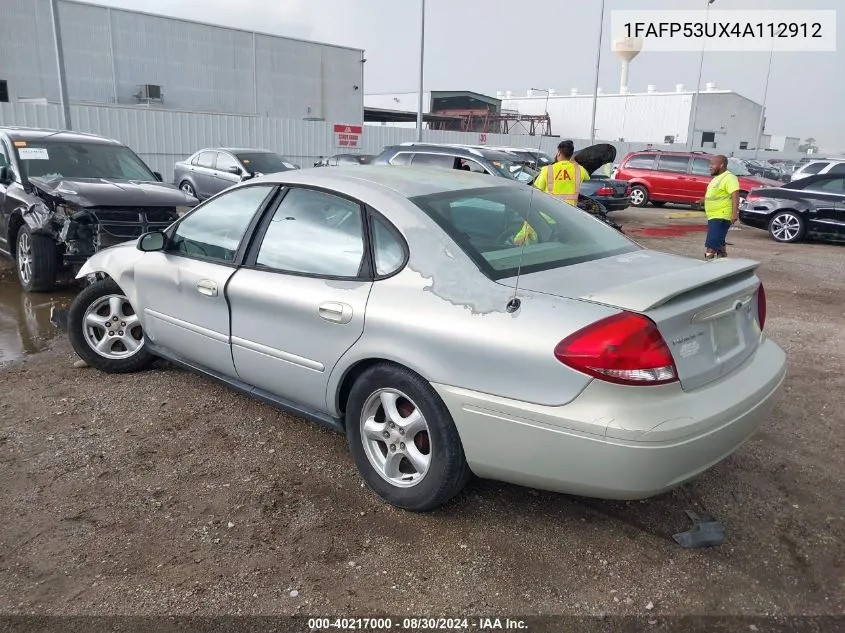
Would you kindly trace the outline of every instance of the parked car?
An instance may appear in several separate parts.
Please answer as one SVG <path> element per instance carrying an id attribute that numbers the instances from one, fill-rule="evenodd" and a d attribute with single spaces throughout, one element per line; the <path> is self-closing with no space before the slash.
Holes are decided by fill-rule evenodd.
<path id="1" fill-rule="evenodd" d="M 174 163 L 174 183 L 187 194 L 202 200 L 206 199 L 233 185 L 260 175 L 280 172 L 299 168 L 299 166 L 286 158 L 268 150 L 243 148 L 206 148 L 196 152 L 185 160 Z"/>
<path id="2" fill-rule="evenodd" d="M 198 200 L 161 181 L 161 175 L 151 170 L 131 149 L 117 141 L 90 134 L 57 130 L 16 127 L 0 127 L 0 253 L 15 260 L 18 278 L 23 289 L 31 292 L 52 290 L 60 276 L 74 272 L 95 252 L 120 242 L 135 238 L 152 229 L 166 227 L 177 218 L 179 208 L 186 210 L 196 205 Z"/>
<path id="3" fill-rule="evenodd" d="M 314 163 L 314 167 L 359 165 L 365 165 L 370 163 L 374 155 L 368 154 L 359 154 L 347 153 L 334 155 L 327 158 L 322 157 Z"/>
<path id="4" fill-rule="evenodd" d="M 797 242 L 807 238 L 839 242 L 845 241 L 845 174 L 827 174 L 810 176 L 784 184 L 780 187 L 768 187 L 753 189 L 740 207 L 739 219 L 743 224 L 768 231 L 773 239 L 779 242 Z"/>
<path id="5" fill-rule="evenodd" d="M 836 174 L 845 174 L 845 160 L 841 159 L 821 159 L 817 160 L 809 160 L 803 164 L 800 164 L 791 175 L 791 180 L 798 180 L 813 175 Z"/>
<path id="6" fill-rule="evenodd" d="M 711 155 L 703 152 L 692 152 L 637 151 L 630 153 L 624 158 L 616 175 L 616 179 L 628 181 L 631 186 L 631 204 L 640 208 L 650 202 L 653 206 L 662 206 L 668 202 L 686 204 L 694 204 L 704 196 L 711 177 L 709 167 Z M 728 158 L 728 169 L 738 177 L 740 188 L 740 202 L 753 187 L 779 185 L 776 181 L 752 176 L 745 166 L 736 159 Z"/>
<path id="7" fill-rule="evenodd" d="M 780 170 L 774 166 L 764 161 L 752 159 L 736 159 L 745 166 L 746 170 L 753 176 L 757 176 L 773 180 L 778 180 L 780 175 Z"/>
<path id="8" fill-rule="evenodd" d="M 139 371 L 158 355 L 345 434 L 363 481 L 390 503 L 415 512 L 435 508 L 460 492 L 470 474 L 543 489 L 610 499 L 641 499 L 676 487 L 733 453 L 766 419 L 785 374 L 785 353 L 762 333 L 766 317 L 765 294 L 753 260 L 729 259 L 707 262 L 646 249 L 562 201 L 536 192 L 510 178 L 484 178 L 461 171 L 370 166 L 288 171 L 244 182 L 205 202 L 170 227 L 92 256 L 78 275 L 97 279 L 75 298 L 67 316 L 68 336 L 78 355 L 104 373 Z M 538 235 L 537 243 L 515 247 L 510 239 L 527 218 Z"/>

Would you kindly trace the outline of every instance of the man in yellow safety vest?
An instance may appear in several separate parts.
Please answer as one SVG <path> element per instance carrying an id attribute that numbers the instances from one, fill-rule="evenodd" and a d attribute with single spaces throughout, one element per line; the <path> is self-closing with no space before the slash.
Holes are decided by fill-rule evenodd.
<path id="1" fill-rule="evenodd" d="M 557 147 L 556 161 L 552 164 L 545 166 L 535 180 L 533 186 L 574 206 L 577 206 L 581 182 L 589 179 L 589 174 L 586 169 L 572 160 L 574 152 L 574 143 L 570 140 L 563 140 Z M 514 244 L 532 243 L 538 239 L 536 233 L 526 221 L 513 239 Z"/>

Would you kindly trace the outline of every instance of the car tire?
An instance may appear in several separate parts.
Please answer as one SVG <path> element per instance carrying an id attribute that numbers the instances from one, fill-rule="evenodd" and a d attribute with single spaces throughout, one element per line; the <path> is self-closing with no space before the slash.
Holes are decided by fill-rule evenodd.
<path id="1" fill-rule="evenodd" d="M 649 197 L 647 189 L 641 185 L 634 185 L 631 190 L 630 199 L 631 205 L 637 207 L 644 207 L 648 203 Z"/>
<path id="2" fill-rule="evenodd" d="M 184 180 L 180 183 L 179 187 L 184 193 L 198 199 L 197 196 L 196 191 L 193 185 L 190 181 Z"/>
<path id="3" fill-rule="evenodd" d="M 775 241 L 783 243 L 793 243 L 801 241 L 804 237 L 806 233 L 806 224 L 802 217 L 793 211 L 778 211 L 773 214 L 769 222 L 768 229 L 770 235 Z"/>
<path id="4" fill-rule="evenodd" d="M 20 228 L 16 237 L 15 263 L 19 281 L 23 290 L 27 292 L 42 292 L 49 291 L 55 288 L 59 264 L 59 257 L 55 241 L 49 236 L 32 232 L 28 225 L 24 224 Z"/>
<path id="5" fill-rule="evenodd" d="M 68 334 L 72 346 L 77 354 L 90 366 L 107 373 L 129 373 L 143 370 L 153 362 L 154 357 L 147 349 L 142 329 L 136 313 L 121 288 L 111 279 L 104 279 L 90 285 L 80 292 L 70 305 L 67 322 Z"/>
<path id="6" fill-rule="evenodd" d="M 658 208 L 662 207 L 667 203 L 664 201 L 659 201 L 651 200 L 651 205 Z"/>
<path id="7" fill-rule="evenodd" d="M 462 490 L 471 476 L 457 429 L 447 407 L 428 382 L 406 368 L 389 363 L 382 363 L 365 370 L 356 380 L 350 392 L 346 409 L 346 435 L 354 461 L 366 485 L 392 505 L 409 511 L 422 512 L 433 510 L 446 503 Z M 386 413 L 392 408 L 393 415 Z"/>

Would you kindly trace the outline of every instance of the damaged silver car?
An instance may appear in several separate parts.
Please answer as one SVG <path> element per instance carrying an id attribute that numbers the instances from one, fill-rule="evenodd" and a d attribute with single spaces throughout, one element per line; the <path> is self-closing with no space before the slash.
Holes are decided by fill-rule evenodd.
<path id="1" fill-rule="evenodd" d="M 0 131 L 0 252 L 15 260 L 19 281 L 25 291 L 50 291 L 62 275 L 73 275 L 91 255 L 105 248 L 136 238 L 147 231 L 164 229 L 178 218 L 180 209 L 193 208 L 199 201 L 169 184 L 163 183 L 161 175 L 153 171 L 130 149 L 117 141 L 90 134 L 55 130 L 3 127 Z"/>

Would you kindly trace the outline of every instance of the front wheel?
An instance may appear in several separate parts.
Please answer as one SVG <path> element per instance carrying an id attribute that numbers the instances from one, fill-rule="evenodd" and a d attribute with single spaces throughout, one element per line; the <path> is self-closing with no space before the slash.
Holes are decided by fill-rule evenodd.
<path id="1" fill-rule="evenodd" d="M 25 224 L 19 228 L 16 241 L 15 260 L 19 281 L 24 291 L 31 292 L 39 292 L 50 291 L 55 287 L 59 263 L 59 259 L 56 244 L 49 236 L 32 232 L 30 228 Z"/>
<path id="2" fill-rule="evenodd" d="M 800 241 L 804 237 L 806 230 L 806 226 L 804 220 L 796 213 L 792 211 L 782 211 L 774 214 L 769 223 L 769 233 L 776 242 L 793 243 Z"/>
<path id="3" fill-rule="evenodd" d="M 150 365 L 154 358 L 146 347 L 142 328 L 137 313 L 119 286 L 111 279 L 104 279 L 85 288 L 73 301 L 68 312 L 68 330 L 70 342 L 78 355 L 89 365 L 107 373 L 126 373 L 139 371 Z"/>
<path id="4" fill-rule="evenodd" d="M 470 476 L 459 435 L 448 409 L 430 385 L 420 377 L 406 368 L 386 363 L 367 369 L 356 381 L 351 391 L 346 409 L 346 433 L 351 452 L 362 477 L 369 487 L 391 504 L 404 509 L 419 512 L 431 510 L 443 505 L 462 490 Z"/>
<path id="5" fill-rule="evenodd" d="M 631 188 L 630 201 L 631 205 L 638 207 L 643 207 L 648 201 L 648 191 L 641 185 L 636 185 Z"/>

